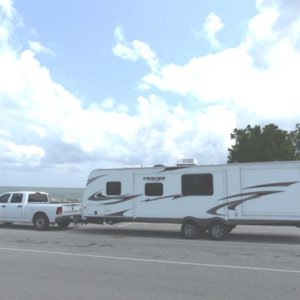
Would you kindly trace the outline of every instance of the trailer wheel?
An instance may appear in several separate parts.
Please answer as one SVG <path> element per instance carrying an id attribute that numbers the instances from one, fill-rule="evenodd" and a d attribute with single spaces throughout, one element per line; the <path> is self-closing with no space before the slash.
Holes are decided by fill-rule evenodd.
<path id="1" fill-rule="evenodd" d="M 187 221 L 182 224 L 181 229 L 182 236 L 186 239 L 195 239 L 199 234 L 199 227 L 195 222 L 189 221 Z"/>
<path id="2" fill-rule="evenodd" d="M 40 214 L 37 214 L 34 218 L 33 222 L 34 226 L 37 230 L 46 230 L 49 226 L 49 221 L 48 217 L 44 214 L 42 213 L 38 213 Z"/>
<path id="3" fill-rule="evenodd" d="M 209 234 L 211 238 L 211 239 L 216 240 L 223 240 L 226 236 L 228 233 L 228 229 L 226 225 L 220 222 L 213 222 L 209 227 Z"/>

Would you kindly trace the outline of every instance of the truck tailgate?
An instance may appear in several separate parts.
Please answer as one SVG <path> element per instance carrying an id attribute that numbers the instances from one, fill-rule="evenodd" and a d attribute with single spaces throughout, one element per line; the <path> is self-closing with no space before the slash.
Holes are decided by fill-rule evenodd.
<path id="1" fill-rule="evenodd" d="M 66 216 L 79 215 L 81 214 L 81 204 L 79 203 L 71 203 L 69 204 L 64 204 L 62 205 L 63 209 L 63 211 L 62 215 Z"/>

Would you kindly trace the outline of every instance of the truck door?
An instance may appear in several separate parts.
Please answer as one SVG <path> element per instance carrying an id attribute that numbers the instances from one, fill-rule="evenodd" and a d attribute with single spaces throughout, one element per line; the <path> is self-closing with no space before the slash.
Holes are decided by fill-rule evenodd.
<path id="1" fill-rule="evenodd" d="M 10 194 L 5 194 L 0 197 L 0 219 L 5 219 L 6 215 L 7 205 L 8 199 L 9 201 Z"/>
<path id="2" fill-rule="evenodd" d="M 12 220 L 22 220 L 23 218 L 23 209 L 24 201 L 23 203 L 24 198 L 22 193 L 13 193 L 11 199 L 10 197 L 10 201 L 6 204 L 6 218 Z"/>

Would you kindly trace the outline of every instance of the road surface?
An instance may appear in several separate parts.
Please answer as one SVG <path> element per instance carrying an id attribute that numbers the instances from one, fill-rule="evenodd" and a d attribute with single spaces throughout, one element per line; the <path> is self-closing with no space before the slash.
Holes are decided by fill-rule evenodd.
<path id="1" fill-rule="evenodd" d="M 180 237 L 178 225 L 122 223 L 114 226 L 86 225 L 61 230 L 53 226 L 47 231 L 37 231 L 30 225 L 0 225 L 0 281 L 1 299 L 46 299 L 104 299 L 174 299 L 232 299 L 273 299 L 299 299 L 300 291 L 300 229 L 291 227 L 275 227 L 243 226 L 235 228 L 226 241 L 212 241 L 206 236 L 196 240 L 185 240 Z"/>

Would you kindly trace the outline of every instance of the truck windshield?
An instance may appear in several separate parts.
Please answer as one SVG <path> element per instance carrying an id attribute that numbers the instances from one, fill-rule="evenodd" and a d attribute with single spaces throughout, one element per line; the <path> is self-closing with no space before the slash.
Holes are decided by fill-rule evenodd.
<path id="1" fill-rule="evenodd" d="M 47 194 L 35 193 L 31 194 L 29 194 L 28 203 L 44 202 L 48 202 L 48 198 Z"/>

